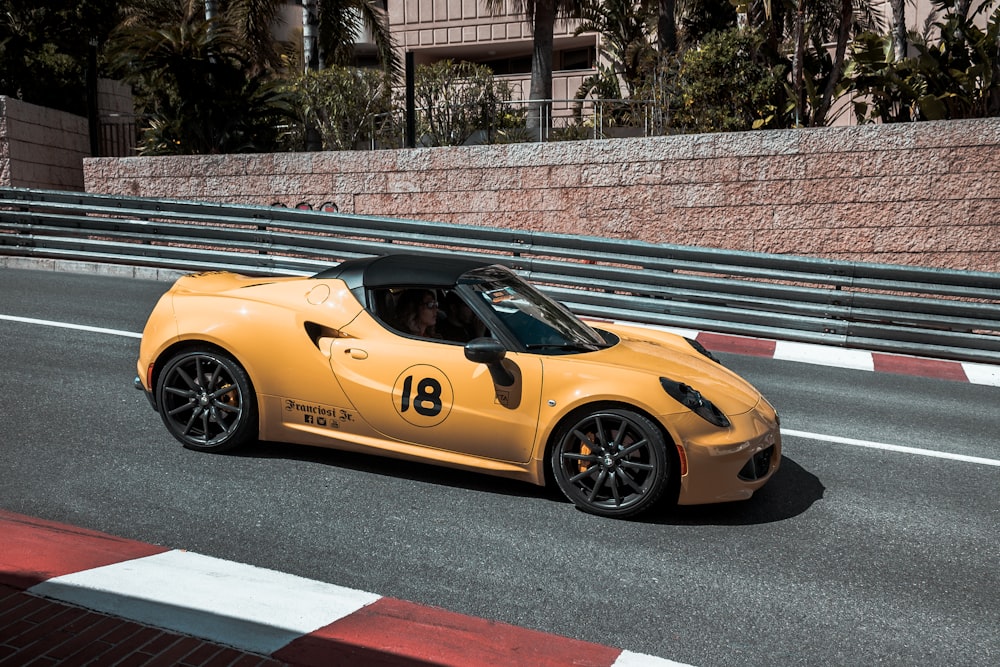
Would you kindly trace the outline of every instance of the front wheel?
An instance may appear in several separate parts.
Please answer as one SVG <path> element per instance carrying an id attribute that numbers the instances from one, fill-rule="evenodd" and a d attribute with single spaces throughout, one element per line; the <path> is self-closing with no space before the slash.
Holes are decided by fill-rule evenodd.
<path id="1" fill-rule="evenodd" d="M 200 451 L 222 452 L 230 450 L 257 438 L 257 411 L 256 400 L 249 377 L 240 364 L 226 354 L 207 350 L 189 350 L 178 354 L 168 360 L 159 376 L 157 384 L 157 402 L 162 419 L 170 433 L 186 447 Z"/>
<path id="2" fill-rule="evenodd" d="M 663 434 L 657 426 L 644 416 L 625 409 L 594 410 L 569 423 L 558 435 L 551 452 L 551 462 L 554 478 L 567 498 L 579 508 L 587 512 L 603 516 L 621 518 L 633 516 L 651 508 L 662 498 L 673 468 Z"/>

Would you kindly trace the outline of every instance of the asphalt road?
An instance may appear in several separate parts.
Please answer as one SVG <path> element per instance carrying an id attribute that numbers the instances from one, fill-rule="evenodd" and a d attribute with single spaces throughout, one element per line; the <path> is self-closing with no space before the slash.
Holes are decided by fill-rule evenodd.
<path id="1" fill-rule="evenodd" d="M 727 355 L 722 360 L 759 386 L 783 416 L 783 427 L 819 437 L 785 437 L 785 460 L 777 477 L 749 502 L 675 510 L 644 521 L 615 521 L 583 514 L 551 492 L 515 482 L 328 450 L 262 443 L 235 455 L 197 454 L 173 441 L 141 395 L 131 387 L 139 340 L 111 333 L 68 329 L 2 318 L 13 315 L 138 333 L 165 283 L 61 273 L 0 269 L 0 508 L 282 571 L 377 593 L 698 665 L 1000 665 L 1000 466 L 829 442 L 824 435 L 1000 460 L 1000 388 Z"/>

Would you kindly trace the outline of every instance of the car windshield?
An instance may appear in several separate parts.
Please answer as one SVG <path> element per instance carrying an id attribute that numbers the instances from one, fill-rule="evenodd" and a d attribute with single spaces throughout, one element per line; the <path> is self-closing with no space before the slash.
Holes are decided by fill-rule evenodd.
<path id="1" fill-rule="evenodd" d="M 585 324 L 562 305 L 546 296 L 505 268 L 496 266 L 472 270 L 464 274 L 460 282 L 468 285 L 528 351 L 592 351 L 609 346 L 601 334 Z"/>

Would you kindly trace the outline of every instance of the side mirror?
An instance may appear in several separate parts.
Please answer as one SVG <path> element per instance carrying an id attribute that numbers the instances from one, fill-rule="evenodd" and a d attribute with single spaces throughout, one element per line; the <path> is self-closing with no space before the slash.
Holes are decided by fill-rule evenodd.
<path id="1" fill-rule="evenodd" d="M 467 343 L 464 348 L 465 355 L 468 360 L 477 363 L 490 364 L 499 363 L 505 358 L 506 350 L 502 344 L 498 340 L 488 337 L 480 337 L 472 340 Z"/>
<path id="2" fill-rule="evenodd" d="M 481 337 L 469 341 L 464 348 L 464 352 L 467 359 L 475 363 L 481 363 L 486 365 L 495 384 L 504 387 L 508 387 L 515 383 L 515 377 L 501 364 L 506 355 L 506 350 L 500 342 L 492 338 Z"/>

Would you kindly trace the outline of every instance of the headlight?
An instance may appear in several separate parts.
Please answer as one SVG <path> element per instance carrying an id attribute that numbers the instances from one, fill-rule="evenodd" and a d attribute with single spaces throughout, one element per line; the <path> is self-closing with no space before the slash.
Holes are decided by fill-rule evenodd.
<path id="1" fill-rule="evenodd" d="M 711 424 L 723 428 L 730 426 L 730 421 L 716 406 L 706 399 L 695 389 L 684 383 L 674 381 L 668 378 L 660 377 L 660 383 L 667 394 Z"/>

